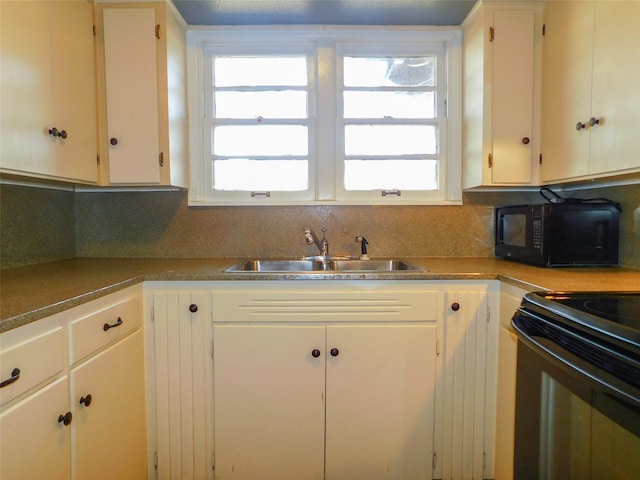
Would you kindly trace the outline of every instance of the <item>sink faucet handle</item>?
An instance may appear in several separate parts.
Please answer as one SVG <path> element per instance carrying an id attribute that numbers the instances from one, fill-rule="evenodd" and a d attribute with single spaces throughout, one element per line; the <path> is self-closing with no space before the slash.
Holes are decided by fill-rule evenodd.
<path id="1" fill-rule="evenodd" d="M 367 248 L 368 242 L 365 237 L 356 236 L 354 240 L 358 243 L 361 243 L 361 254 L 360 259 L 363 260 L 368 260 L 369 258 L 367 252 Z"/>

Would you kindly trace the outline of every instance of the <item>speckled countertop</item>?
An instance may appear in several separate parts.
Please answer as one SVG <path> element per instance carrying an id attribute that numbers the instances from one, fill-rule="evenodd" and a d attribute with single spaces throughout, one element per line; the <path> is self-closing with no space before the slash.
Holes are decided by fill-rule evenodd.
<path id="1" fill-rule="evenodd" d="M 529 266 L 494 258 L 441 258 L 422 257 L 403 259 L 424 268 L 424 272 L 406 272 L 386 274 L 374 273 L 343 273 L 337 274 L 307 273 L 301 274 L 225 273 L 224 269 L 241 260 L 220 258 L 206 259 L 108 259 L 78 258 L 0 270 L 0 332 L 8 330 L 56 313 L 134 284 L 147 281 L 283 280 L 319 280 L 332 281 L 361 279 L 376 280 L 499 280 L 527 289 L 537 290 L 590 291 L 616 290 L 621 291 L 640 290 L 640 270 L 617 268 L 545 268 Z"/>

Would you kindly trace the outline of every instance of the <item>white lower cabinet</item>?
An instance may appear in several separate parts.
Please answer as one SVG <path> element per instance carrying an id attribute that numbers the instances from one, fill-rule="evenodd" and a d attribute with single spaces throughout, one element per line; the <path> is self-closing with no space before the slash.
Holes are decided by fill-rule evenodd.
<path id="1" fill-rule="evenodd" d="M 0 391 L 0 479 L 5 480 L 112 480 L 137 480 L 146 477 L 146 433 L 144 363 L 144 344 L 141 328 L 142 300 L 141 287 L 132 287 L 4 333 L 0 337 L 0 374 L 3 385 Z"/>
<path id="2" fill-rule="evenodd" d="M 71 427 L 74 448 L 72 452 L 73 478 L 99 480 L 124 479 L 142 479 L 146 477 L 146 452 L 144 364 L 143 333 L 140 329 L 119 342 L 74 368 L 70 372 L 73 421 Z"/>
<path id="3" fill-rule="evenodd" d="M 443 281 L 433 282 L 337 281 L 307 282 L 295 281 L 150 282 L 145 285 L 149 316 L 146 326 L 148 362 L 150 478 L 167 479 L 350 479 L 449 479 L 494 478 L 494 461 L 499 282 L 492 281 Z"/>
<path id="4" fill-rule="evenodd" d="M 497 318 L 498 282 L 479 282 L 454 281 L 440 283 L 439 314 L 441 325 L 439 348 L 441 360 L 437 374 L 436 394 L 434 478 L 451 479 L 471 479 L 494 478 L 494 450 L 496 399 L 497 341 L 499 323 Z"/>
<path id="5" fill-rule="evenodd" d="M 0 415 L 0 477 L 4 480 L 68 480 L 70 476 L 70 432 L 68 426 L 57 420 L 60 416 L 64 417 L 69 410 L 68 377 L 64 376 L 5 410 Z"/>
<path id="6" fill-rule="evenodd" d="M 213 410 L 212 404 L 211 307 L 211 283 L 206 288 L 202 286 L 203 282 L 152 282 L 145 284 L 148 318 L 145 327 L 147 352 L 148 412 L 148 465 L 149 477 L 162 480 L 185 479 L 203 480 L 213 478 L 212 462 Z"/>
<path id="7" fill-rule="evenodd" d="M 436 325 L 432 324 L 362 325 L 214 325 L 215 441 L 215 479 L 248 479 L 263 478 L 292 479 L 416 479 L 431 478 L 435 371 Z"/>

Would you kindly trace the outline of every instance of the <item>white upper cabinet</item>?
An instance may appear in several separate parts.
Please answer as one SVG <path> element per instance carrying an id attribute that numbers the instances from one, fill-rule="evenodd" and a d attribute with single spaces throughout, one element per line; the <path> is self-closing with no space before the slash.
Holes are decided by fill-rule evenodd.
<path id="1" fill-rule="evenodd" d="M 84 1 L 35 1 L 31 2 L 5 1 L 0 4 L 0 101 L 2 105 L 0 112 L 0 141 L 1 171 L 6 173 L 85 183 L 97 183 L 97 166 L 96 109 L 92 3 Z"/>
<path id="2" fill-rule="evenodd" d="M 478 4 L 463 24 L 464 37 L 463 58 L 464 91 L 463 158 L 463 188 L 486 186 L 534 185 L 537 181 L 539 143 L 538 126 L 539 111 L 540 29 L 541 4 L 537 2 L 483 2 Z"/>
<path id="3" fill-rule="evenodd" d="M 185 25 L 169 5 L 162 3 L 97 4 L 98 52 L 98 77 L 100 89 L 99 103 L 101 107 L 100 127 L 101 173 L 101 185 L 169 185 L 186 187 L 187 138 L 186 125 L 186 54 Z"/>
<path id="4" fill-rule="evenodd" d="M 550 0 L 545 3 L 544 20 L 545 27 L 543 61 L 542 150 L 541 181 L 545 183 L 593 178 L 631 173 L 640 171 L 640 137 L 639 133 L 640 71 L 637 67 L 640 62 L 640 30 L 636 22 L 640 15 L 640 1 L 574 1 L 570 2 Z"/>

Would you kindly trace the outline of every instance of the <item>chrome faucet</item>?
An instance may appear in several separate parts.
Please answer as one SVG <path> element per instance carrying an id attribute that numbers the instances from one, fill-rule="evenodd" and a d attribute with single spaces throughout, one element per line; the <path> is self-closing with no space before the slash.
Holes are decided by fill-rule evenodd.
<path id="1" fill-rule="evenodd" d="M 322 228 L 323 235 L 321 240 L 319 240 L 314 231 L 308 227 L 305 227 L 304 231 L 306 243 L 309 245 L 315 244 L 319 251 L 322 257 L 326 257 L 329 253 L 329 245 L 325 235 L 327 228 Z"/>

